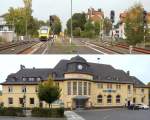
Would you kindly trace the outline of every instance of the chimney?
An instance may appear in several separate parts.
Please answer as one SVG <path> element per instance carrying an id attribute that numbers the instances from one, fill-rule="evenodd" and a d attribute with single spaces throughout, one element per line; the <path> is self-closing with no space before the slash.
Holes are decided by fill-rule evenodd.
<path id="1" fill-rule="evenodd" d="M 26 68 L 25 67 L 24 65 L 20 65 L 20 69 L 22 70 Z"/>
<path id="2" fill-rule="evenodd" d="M 88 19 L 90 19 L 92 15 L 92 8 L 89 8 L 88 11 L 88 17 L 89 15 Z"/>
<path id="3" fill-rule="evenodd" d="M 130 71 L 127 71 L 127 75 L 130 76 Z"/>
<path id="4" fill-rule="evenodd" d="M 97 10 L 99 11 L 97 12 L 100 12 L 101 14 L 102 10 L 101 8 Z"/>

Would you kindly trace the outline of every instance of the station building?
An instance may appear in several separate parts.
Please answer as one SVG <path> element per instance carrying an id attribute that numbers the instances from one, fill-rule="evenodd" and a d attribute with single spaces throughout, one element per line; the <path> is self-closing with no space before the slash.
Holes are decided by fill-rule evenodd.
<path id="1" fill-rule="evenodd" d="M 116 69 L 110 65 L 94 63 L 87 62 L 85 59 L 79 56 L 75 56 L 69 60 L 62 60 L 52 69 L 37 69 L 35 68 L 29 69 L 22 66 L 18 72 L 8 75 L 8 76 L 5 82 L 1 83 L 2 87 L 3 97 L 3 102 L 5 107 L 21 107 L 24 99 L 24 95 L 26 95 L 25 99 L 25 103 L 26 107 L 40 107 L 38 106 L 48 107 L 48 104 L 40 101 L 37 96 L 38 89 L 37 88 L 39 82 L 43 81 L 48 80 L 48 76 L 51 75 L 58 86 L 62 89 L 61 94 L 60 100 L 59 100 L 53 104 L 59 103 L 60 101 L 64 103 L 64 108 L 89 108 L 96 107 L 94 108 L 107 107 L 121 107 L 131 103 L 143 103 L 148 105 L 149 101 L 148 94 L 148 87 L 137 78 L 133 76 L 130 76 L 130 72 L 125 72 L 121 70 Z"/>

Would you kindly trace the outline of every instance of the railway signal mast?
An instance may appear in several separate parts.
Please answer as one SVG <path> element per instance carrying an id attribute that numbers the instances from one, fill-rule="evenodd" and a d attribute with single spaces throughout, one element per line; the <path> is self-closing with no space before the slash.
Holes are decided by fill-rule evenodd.
<path id="1" fill-rule="evenodd" d="M 50 17 L 49 23 L 50 21 L 50 25 L 53 35 L 54 38 L 54 28 L 55 30 L 54 25 L 54 21 L 55 23 L 54 16 L 52 14 Z"/>
<path id="2" fill-rule="evenodd" d="M 115 11 L 113 10 L 111 10 L 110 15 L 110 17 L 112 24 L 115 22 Z"/>

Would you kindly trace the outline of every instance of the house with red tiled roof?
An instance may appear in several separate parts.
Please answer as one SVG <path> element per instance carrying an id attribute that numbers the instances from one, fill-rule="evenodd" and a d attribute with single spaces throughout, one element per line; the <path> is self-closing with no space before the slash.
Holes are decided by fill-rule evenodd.
<path id="1" fill-rule="evenodd" d="M 119 19 L 120 17 L 120 21 L 118 22 L 120 22 L 119 31 L 119 37 L 124 38 L 125 38 L 125 33 L 124 29 L 125 25 L 125 20 L 127 16 L 128 12 L 127 14 L 127 11 L 124 11 L 126 12 L 120 13 Z M 147 20 L 148 26 L 150 29 L 150 12 L 148 12 L 147 15 Z"/>
<path id="2" fill-rule="evenodd" d="M 100 9 L 96 10 L 93 8 L 89 8 L 87 13 L 86 16 L 87 14 L 87 19 L 95 22 L 98 21 L 102 20 L 104 18 L 104 14 L 102 10 Z"/>
<path id="3" fill-rule="evenodd" d="M 120 22 L 125 22 L 125 19 L 127 15 L 127 12 L 126 11 L 122 13 L 120 13 L 119 19 L 120 17 Z"/>

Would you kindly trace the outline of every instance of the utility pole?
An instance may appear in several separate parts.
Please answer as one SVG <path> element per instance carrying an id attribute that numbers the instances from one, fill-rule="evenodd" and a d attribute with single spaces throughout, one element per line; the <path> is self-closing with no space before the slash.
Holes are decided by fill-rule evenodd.
<path id="1" fill-rule="evenodd" d="M 146 46 L 146 35 L 145 37 L 146 29 L 146 25 L 144 25 L 144 49 Z"/>
<path id="2" fill-rule="evenodd" d="M 28 32 L 28 25 L 27 16 L 26 18 L 26 38 L 27 40 Z"/>
<path id="3" fill-rule="evenodd" d="M 27 8 L 26 9 L 26 21 L 25 25 L 26 23 L 25 27 L 26 31 L 26 36 L 25 34 L 27 40 L 28 32 L 28 19 Z"/>
<path id="4" fill-rule="evenodd" d="M 100 21 L 100 40 L 103 41 L 103 22 L 104 24 L 103 17 Z"/>
<path id="5" fill-rule="evenodd" d="M 146 47 L 146 35 L 147 23 L 147 11 L 144 10 L 143 13 L 143 19 L 144 31 L 144 47 Z"/>
<path id="6" fill-rule="evenodd" d="M 100 21 L 100 29 L 99 33 L 100 37 L 100 42 L 102 40 L 101 37 L 101 19 Z"/>
<path id="7" fill-rule="evenodd" d="M 71 1 L 71 34 L 70 45 L 72 43 L 73 37 L 73 31 L 72 28 L 73 30 L 72 19 L 72 0 Z"/>

